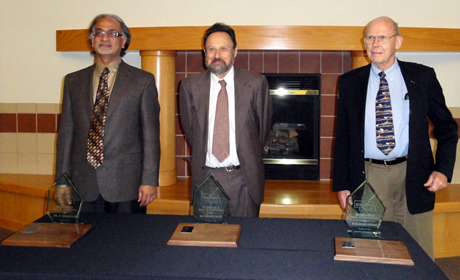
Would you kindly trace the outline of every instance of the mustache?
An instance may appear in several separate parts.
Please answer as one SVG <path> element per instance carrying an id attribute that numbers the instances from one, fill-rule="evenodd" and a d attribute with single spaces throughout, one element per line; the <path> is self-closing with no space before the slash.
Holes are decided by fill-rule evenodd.
<path id="1" fill-rule="evenodd" d="M 113 48 L 113 45 L 110 43 L 105 43 L 107 42 L 102 43 L 102 42 L 98 44 L 98 47 L 108 47 Z"/>
<path id="2" fill-rule="evenodd" d="M 225 62 L 220 58 L 217 58 L 213 59 L 211 63 L 218 62 Z"/>

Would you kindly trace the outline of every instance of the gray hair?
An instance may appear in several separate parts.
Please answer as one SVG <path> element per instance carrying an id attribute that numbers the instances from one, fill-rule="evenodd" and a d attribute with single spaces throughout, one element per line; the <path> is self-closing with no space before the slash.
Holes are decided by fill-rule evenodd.
<path id="1" fill-rule="evenodd" d="M 120 52 L 120 56 L 122 57 L 126 54 L 126 50 L 127 50 L 130 44 L 131 36 L 130 30 L 119 16 L 112 14 L 101 14 L 97 16 L 96 16 L 92 22 L 90 27 L 88 31 L 88 38 L 90 46 L 91 46 L 93 37 L 94 28 L 98 21 L 104 18 L 108 17 L 118 21 L 122 29 L 123 36 L 127 39 L 125 44 L 121 50 Z"/>

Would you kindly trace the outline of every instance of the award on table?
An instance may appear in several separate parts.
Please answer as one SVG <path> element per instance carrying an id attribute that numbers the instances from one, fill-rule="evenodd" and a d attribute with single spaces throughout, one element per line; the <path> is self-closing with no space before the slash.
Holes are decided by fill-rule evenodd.
<path id="1" fill-rule="evenodd" d="M 46 204 L 46 213 L 53 223 L 42 223 L 34 222 L 24 227 L 3 241 L 1 245 L 12 246 L 45 247 L 58 247 L 69 248 L 75 242 L 87 233 L 91 229 L 91 225 L 83 224 L 79 223 L 80 212 L 83 204 L 83 200 L 77 188 L 73 183 L 68 175 L 64 173 L 59 178 L 52 187 L 48 190 Z"/>
<path id="2" fill-rule="evenodd" d="M 229 247 L 237 247 L 241 225 L 222 224 L 227 213 L 229 197 L 225 191 L 213 175 L 212 173 L 201 183 L 195 191 L 193 197 L 193 214 L 198 223 L 180 223 L 169 240 L 167 245 L 194 246 Z"/>
<path id="3" fill-rule="evenodd" d="M 345 218 L 346 223 L 349 228 L 348 232 L 349 238 L 343 238 L 339 237 L 335 238 L 335 253 L 334 260 L 381 263 L 407 265 L 415 265 L 404 243 L 400 241 L 393 241 L 381 240 L 382 236 L 379 230 L 386 209 L 373 188 L 366 180 L 359 187 L 348 196 Z"/>
<path id="4" fill-rule="evenodd" d="M 78 188 L 74 184 L 70 178 L 67 173 L 63 173 L 58 179 L 53 186 L 49 189 L 47 197 L 47 201 L 46 212 L 52 222 L 57 223 L 78 223 L 79 218 L 81 210 L 83 203 L 83 199 L 79 192 Z"/>
<path id="5" fill-rule="evenodd" d="M 364 238 L 381 239 L 381 234 L 379 230 L 386 208 L 375 192 L 372 186 L 365 180 L 356 190 L 351 193 L 347 199 L 347 203 L 345 220 L 349 228 L 348 232 L 350 237 L 357 238 Z"/>
<path id="6" fill-rule="evenodd" d="M 226 192 L 212 174 L 202 182 L 194 192 L 193 201 L 193 214 L 199 223 L 222 223 L 226 212 L 227 211 L 229 198 Z"/>

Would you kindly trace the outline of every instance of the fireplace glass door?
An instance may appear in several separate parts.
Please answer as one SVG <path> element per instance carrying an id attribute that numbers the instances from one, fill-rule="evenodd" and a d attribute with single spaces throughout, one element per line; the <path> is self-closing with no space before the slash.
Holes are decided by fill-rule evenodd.
<path id="1" fill-rule="evenodd" d="M 271 131 L 264 147 L 264 155 L 265 175 L 266 179 L 319 180 L 319 133 L 320 111 L 320 74 L 264 74 L 269 84 L 271 97 L 273 106 L 273 119 Z"/>

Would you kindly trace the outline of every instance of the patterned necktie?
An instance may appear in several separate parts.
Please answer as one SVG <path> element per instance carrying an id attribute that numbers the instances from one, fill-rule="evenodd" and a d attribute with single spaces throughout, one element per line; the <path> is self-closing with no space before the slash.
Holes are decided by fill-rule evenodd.
<path id="1" fill-rule="evenodd" d="M 393 150 L 396 145 L 395 140 L 393 120 L 391 101 L 388 83 L 385 77 L 386 75 L 383 71 L 379 73 L 380 79 L 380 84 L 379 89 L 376 100 L 376 140 L 378 149 L 382 151 L 386 156 Z"/>
<path id="2" fill-rule="evenodd" d="M 216 110 L 214 127 L 213 140 L 212 152 L 215 157 L 222 163 L 228 157 L 230 152 L 229 135 L 229 112 L 228 99 L 225 80 L 220 80 L 221 88 L 218 95 Z"/>
<path id="3" fill-rule="evenodd" d="M 100 77 L 99 84 L 96 96 L 96 99 L 91 117 L 90 130 L 87 143 L 87 162 L 95 169 L 100 166 L 104 159 L 104 143 L 103 145 L 104 129 L 108 105 L 109 98 L 108 77 L 109 72 L 110 72 L 108 68 L 104 68 L 104 69 Z"/>

